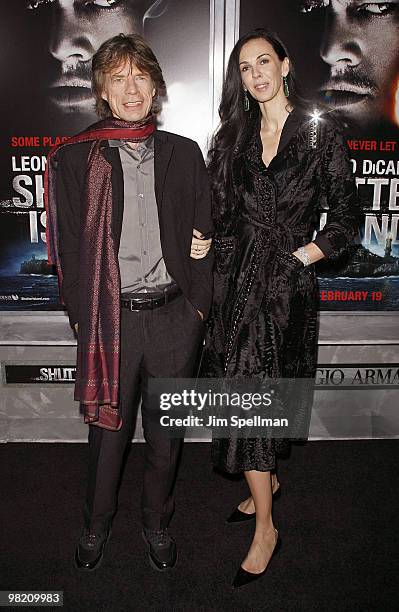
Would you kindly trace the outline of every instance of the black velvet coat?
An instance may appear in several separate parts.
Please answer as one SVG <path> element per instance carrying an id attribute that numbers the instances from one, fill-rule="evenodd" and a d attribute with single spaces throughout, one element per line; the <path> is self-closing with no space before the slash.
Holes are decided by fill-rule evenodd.
<path id="1" fill-rule="evenodd" d="M 341 254 L 356 235 L 360 212 L 357 197 L 356 188 L 340 126 L 334 118 L 326 114 L 317 122 L 303 111 L 295 108 L 284 125 L 277 154 L 267 168 L 263 163 L 259 121 L 255 121 L 254 128 L 242 150 L 234 152 L 233 175 L 236 197 L 229 222 L 216 226 L 215 253 L 214 301 L 208 329 L 203 364 L 204 376 L 235 378 L 314 378 L 316 368 L 318 291 L 314 265 L 306 267 L 292 253 L 299 247 L 309 243 L 319 226 L 321 207 L 328 208 L 327 223 L 314 240 L 326 257 L 335 257 Z M 229 472 L 248 470 L 266 471 L 275 468 L 275 453 L 286 449 L 288 441 L 259 438 L 253 439 L 214 439 L 212 447 L 213 462 L 219 468 Z M 305 414 L 309 397 L 298 400 L 297 412 Z"/>

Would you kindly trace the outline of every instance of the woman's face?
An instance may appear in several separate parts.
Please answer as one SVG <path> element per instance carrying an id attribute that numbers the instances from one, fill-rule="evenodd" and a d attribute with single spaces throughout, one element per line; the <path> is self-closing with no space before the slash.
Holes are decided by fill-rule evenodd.
<path id="1" fill-rule="evenodd" d="M 283 88 L 283 77 L 287 75 L 289 71 L 289 65 L 288 58 L 280 61 L 271 44 L 262 38 L 251 40 L 245 43 L 240 52 L 239 59 L 239 65 L 243 87 L 250 93 L 252 97 L 260 103 L 268 102 L 279 96 L 286 101 Z"/>

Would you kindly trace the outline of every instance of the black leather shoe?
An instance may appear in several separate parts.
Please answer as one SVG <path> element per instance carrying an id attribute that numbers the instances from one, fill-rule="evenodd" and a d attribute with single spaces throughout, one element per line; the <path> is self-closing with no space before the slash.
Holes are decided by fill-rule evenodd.
<path id="1" fill-rule="evenodd" d="M 177 552 L 175 540 L 170 535 L 167 529 L 159 530 L 153 530 L 143 529 L 142 536 L 148 547 L 148 553 L 151 566 L 158 571 L 165 571 L 174 567 L 177 561 Z"/>
<path id="2" fill-rule="evenodd" d="M 110 530 L 97 534 L 90 533 L 89 531 L 85 530 L 79 540 L 75 552 L 75 565 L 78 570 L 85 571 L 92 571 L 96 569 L 100 566 L 103 556 L 104 549 L 110 534 Z"/>
<path id="3" fill-rule="evenodd" d="M 250 521 L 254 520 L 256 516 L 256 512 L 250 513 L 245 513 L 239 510 L 239 508 L 236 508 L 226 520 L 226 523 L 232 524 L 233 523 L 241 523 Z"/>
<path id="4" fill-rule="evenodd" d="M 281 539 L 279 538 L 277 530 L 276 531 L 277 535 L 276 539 L 276 543 L 268 564 L 262 572 L 257 574 L 249 572 L 240 566 L 233 580 L 232 584 L 233 588 L 239 588 L 257 580 L 264 576 L 270 565 L 272 559 L 281 547 Z"/>
<path id="5" fill-rule="evenodd" d="M 235 508 L 231 514 L 226 520 L 226 523 L 231 524 L 235 524 L 239 523 L 248 522 L 254 520 L 256 516 L 256 512 L 250 513 L 245 513 L 238 509 L 240 508 Z M 278 499 L 281 494 L 280 485 L 273 494 L 273 498 L 274 500 Z"/>

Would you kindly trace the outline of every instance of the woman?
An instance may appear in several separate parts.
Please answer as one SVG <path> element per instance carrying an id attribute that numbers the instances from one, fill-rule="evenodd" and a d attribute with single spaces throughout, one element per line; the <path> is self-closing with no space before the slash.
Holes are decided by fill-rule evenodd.
<path id="1" fill-rule="evenodd" d="M 354 238 L 359 212 L 354 181 L 339 125 L 330 114 L 313 115 L 296 94 L 293 66 L 283 45 L 276 35 L 260 28 L 244 35 L 235 46 L 229 60 L 220 108 L 221 125 L 215 136 L 209 162 L 216 232 L 214 238 L 215 258 L 214 302 L 208 330 L 203 371 L 204 376 L 253 379 L 314 378 L 317 347 L 317 310 L 318 298 L 314 263 L 325 257 L 337 257 Z M 212 455 L 215 466 L 229 473 L 244 472 L 252 496 L 239 505 L 228 520 L 237 522 L 257 517 L 253 541 L 232 585 L 238 587 L 263 576 L 278 541 L 278 533 L 272 521 L 272 494 L 280 487 L 274 474 L 277 453 L 286 450 L 289 441 L 258 436 L 250 439 L 213 439 Z M 329 209 L 326 225 L 312 241 L 313 232 L 319 227 L 321 206 Z M 295 397 L 298 412 L 306 411 L 307 398 Z"/>

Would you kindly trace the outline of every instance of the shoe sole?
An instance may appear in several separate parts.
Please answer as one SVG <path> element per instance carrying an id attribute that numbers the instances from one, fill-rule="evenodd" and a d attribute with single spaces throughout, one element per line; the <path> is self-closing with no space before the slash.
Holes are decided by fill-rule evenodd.
<path id="1" fill-rule="evenodd" d="M 148 549 L 148 558 L 151 566 L 151 567 L 157 571 L 161 573 L 163 573 L 174 569 L 176 566 L 178 559 L 178 551 L 176 551 L 176 559 L 174 565 L 163 569 L 159 568 L 152 559 L 152 558 Z M 145 536 L 144 532 L 142 530 L 142 537 L 147 547 L 149 550 L 149 545 Z"/>

